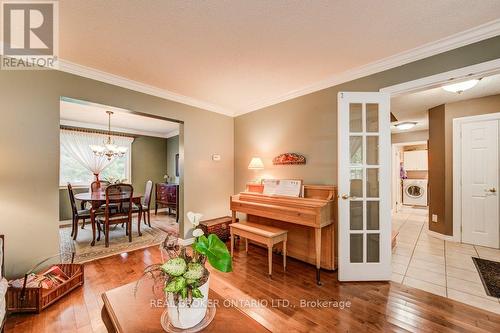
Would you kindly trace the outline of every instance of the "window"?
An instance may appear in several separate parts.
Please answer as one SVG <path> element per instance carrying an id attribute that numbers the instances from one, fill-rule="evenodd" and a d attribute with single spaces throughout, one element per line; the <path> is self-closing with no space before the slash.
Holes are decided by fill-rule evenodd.
<path id="1" fill-rule="evenodd" d="M 95 180 L 94 173 L 99 173 L 99 180 L 114 179 L 125 179 L 131 183 L 131 149 L 133 138 L 118 136 L 112 136 L 116 145 L 128 147 L 124 157 L 119 158 L 115 158 L 110 161 L 105 157 L 96 157 L 90 149 L 90 145 L 102 145 L 105 138 L 103 134 L 83 132 L 72 130 L 60 130 L 60 186 L 65 186 L 68 182 L 75 186 L 89 186 L 91 182 Z"/>

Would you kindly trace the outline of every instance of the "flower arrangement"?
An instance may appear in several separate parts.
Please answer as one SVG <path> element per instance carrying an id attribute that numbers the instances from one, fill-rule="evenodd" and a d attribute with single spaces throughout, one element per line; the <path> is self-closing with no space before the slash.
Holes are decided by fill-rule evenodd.
<path id="1" fill-rule="evenodd" d="M 202 215 L 188 211 L 187 217 L 195 228 L 193 232 L 195 239 L 190 255 L 186 249 L 188 248 L 176 245 L 169 234 L 161 246 L 162 252 L 166 252 L 168 258 L 165 262 L 151 265 L 146 268 L 144 272 L 144 276 L 151 276 L 157 282 L 163 283 L 163 289 L 168 297 L 172 297 L 176 306 L 181 302 L 189 307 L 192 305 L 193 299 L 200 299 L 208 297 L 202 291 L 200 287 L 207 283 L 209 276 L 209 272 L 204 265 L 208 262 L 214 268 L 222 272 L 232 272 L 232 263 L 230 254 L 225 244 L 214 234 L 205 236 L 202 230 L 198 228 Z M 205 289 L 208 291 L 208 285 Z"/>
<path id="2" fill-rule="evenodd" d="M 109 185 L 113 185 L 125 183 L 128 180 L 124 178 L 123 179 L 117 178 L 115 178 L 111 176 L 104 179 Z"/>

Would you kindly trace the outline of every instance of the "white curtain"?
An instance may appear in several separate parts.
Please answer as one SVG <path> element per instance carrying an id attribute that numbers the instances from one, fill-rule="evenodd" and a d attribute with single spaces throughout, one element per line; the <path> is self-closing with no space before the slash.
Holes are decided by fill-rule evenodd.
<path id="1" fill-rule="evenodd" d="M 83 132 L 71 130 L 66 130 L 62 129 L 60 133 L 61 150 L 62 150 L 71 156 L 83 166 L 94 174 L 100 174 L 113 160 L 109 161 L 107 157 L 101 157 L 95 156 L 89 145 L 102 145 L 107 136 L 102 134 Z M 134 139 L 130 137 L 118 136 L 112 136 L 114 143 L 119 146 L 127 147 L 128 151 L 130 152 L 132 143 Z"/>

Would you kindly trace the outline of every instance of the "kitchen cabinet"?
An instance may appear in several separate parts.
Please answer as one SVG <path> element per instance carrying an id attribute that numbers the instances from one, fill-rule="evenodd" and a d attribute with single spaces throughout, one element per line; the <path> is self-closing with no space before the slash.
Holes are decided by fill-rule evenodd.
<path id="1" fill-rule="evenodd" d="M 417 150 L 415 151 L 405 151 L 403 155 L 403 161 L 405 170 L 410 171 L 424 171 L 428 170 L 428 150 Z"/>

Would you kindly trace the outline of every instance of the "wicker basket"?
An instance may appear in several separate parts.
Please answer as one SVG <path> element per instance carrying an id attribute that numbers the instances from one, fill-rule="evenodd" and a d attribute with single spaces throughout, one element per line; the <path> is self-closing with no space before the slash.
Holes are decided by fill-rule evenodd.
<path id="1" fill-rule="evenodd" d="M 232 223 L 232 219 L 229 215 L 224 217 L 214 219 L 202 221 L 200 223 L 200 227 L 204 232 L 205 235 L 212 234 L 216 234 L 223 242 L 227 241 L 230 237 L 230 229 L 228 225 Z M 238 219 L 235 220 L 238 221 Z"/>
<path id="2" fill-rule="evenodd" d="M 35 288 L 19 288 L 9 287 L 7 291 L 7 313 L 26 312 L 34 312 L 39 313 L 46 308 L 54 303 L 73 290 L 84 284 L 84 267 L 80 264 L 58 264 L 57 266 L 70 278 L 61 284 L 51 289 Z M 27 276 L 26 274 L 25 279 L 26 281 Z"/>

